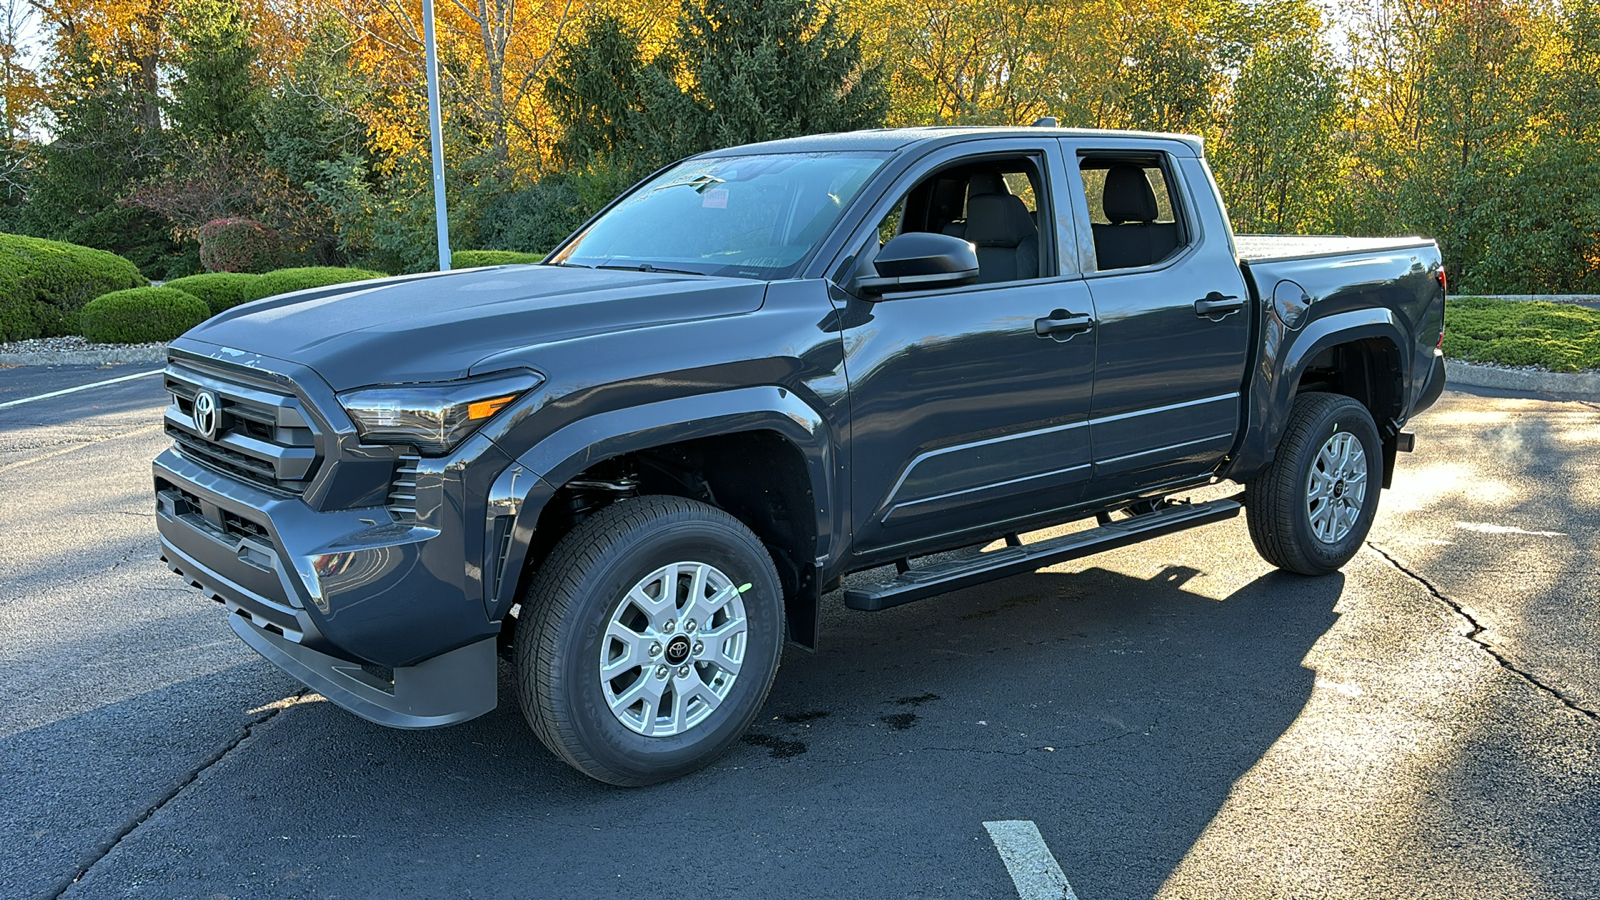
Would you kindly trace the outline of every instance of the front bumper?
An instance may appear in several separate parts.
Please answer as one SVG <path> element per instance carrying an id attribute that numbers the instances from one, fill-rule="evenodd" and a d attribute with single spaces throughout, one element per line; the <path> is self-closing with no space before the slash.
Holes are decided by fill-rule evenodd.
<path id="1" fill-rule="evenodd" d="M 472 719 L 495 708 L 497 683 L 495 644 L 500 624 L 489 619 L 483 597 L 466 590 L 460 573 L 468 567 L 463 534 L 395 522 L 384 508 L 317 511 L 299 498 L 270 492 L 225 476 L 168 450 L 153 462 L 162 556 L 170 568 L 230 610 L 233 629 L 259 653 L 338 705 L 379 724 L 405 728 L 435 727 Z"/>

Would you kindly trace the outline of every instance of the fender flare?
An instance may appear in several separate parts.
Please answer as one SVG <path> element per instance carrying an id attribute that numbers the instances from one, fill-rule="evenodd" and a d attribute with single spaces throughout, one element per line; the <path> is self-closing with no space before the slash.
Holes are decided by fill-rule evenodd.
<path id="1" fill-rule="evenodd" d="M 1220 475 L 1238 480 L 1247 480 L 1271 462 L 1286 425 L 1294 391 L 1311 360 L 1324 350 L 1338 345 L 1374 338 L 1391 343 L 1400 360 L 1403 391 L 1410 393 L 1409 369 L 1412 363 L 1405 349 L 1411 344 L 1399 320 L 1386 307 L 1344 311 L 1313 319 L 1297 331 L 1290 331 L 1269 314 L 1267 328 L 1279 332 L 1279 355 L 1262 355 L 1248 388 L 1248 402 L 1244 411 L 1244 430 L 1234 460 Z M 1269 334 L 1267 346 L 1273 345 Z"/>
<path id="2" fill-rule="evenodd" d="M 501 560 L 486 599 L 491 620 L 501 620 L 513 604 L 539 515 L 558 487 L 597 462 L 632 451 L 692 439 L 763 430 L 776 432 L 797 448 L 805 461 L 811 488 L 816 539 L 813 559 L 824 560 L 832 553 L 837 475 L 836 451 L 826 419 L 791 390 L 775 386 L 758 386 L 675 398 L 599 413 L 567 424 L 525 451 L 495 481 L 490 491 L 487 525 L 490 553 Z"/>

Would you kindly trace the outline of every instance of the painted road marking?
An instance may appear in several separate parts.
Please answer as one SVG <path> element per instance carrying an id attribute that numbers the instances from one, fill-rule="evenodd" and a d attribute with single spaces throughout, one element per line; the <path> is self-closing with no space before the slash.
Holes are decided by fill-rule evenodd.
<path id="1" fill-rule="evenodd" d="M 156 369 L 148 371 L 124 376 L 38 395 L 0 403 L 0 410 L 32 402 L 57 397 L 90 389 L 124 382 L 163 373 L 164 369 Z"/>
<path id="2" fill-rule="evenodd" d="M 1075 893 L 1034 822 L 1030 820 L 983 822 L 1012 879 L 1021 900 L 1077 900 Z"/>

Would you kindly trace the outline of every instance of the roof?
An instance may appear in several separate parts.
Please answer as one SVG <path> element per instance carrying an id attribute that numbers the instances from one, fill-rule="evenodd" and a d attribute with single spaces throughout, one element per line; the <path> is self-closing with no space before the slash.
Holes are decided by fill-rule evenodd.
<path id="1" fill-rule="evenodd" d="M 1130 138 L 1175 141 L 1188 146 L 1197 157 L 1203 155 L 1202 138 L 1191 135 L 1125 130 L 1064 128 L 1044 126 L 924 126 L 892 129 L 879 129 L 803 136 L 710 151 L 702 156 L 724 156 L 769 153 L 860 151 L 892 152 L 917 144 L 951 143 L 983 137 L 1036 137 L 1043 133 L 1057 137 L 1072 137 L 1125 139 Z"/>

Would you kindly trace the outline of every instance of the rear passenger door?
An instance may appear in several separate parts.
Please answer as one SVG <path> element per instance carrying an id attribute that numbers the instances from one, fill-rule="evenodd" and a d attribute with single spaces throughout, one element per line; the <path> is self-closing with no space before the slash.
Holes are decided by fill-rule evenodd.
<path id="1" fill-rule="evenodd" d="M 1239 426 L 1242 386 L 1250 329 L 1246 288 L 1232 248 L 1231 234 L 1204 164 L 1184 142 L 1111 139 L 1100 141 L 1062 139 L 1079 224 L 1077 250 L 1098 318 L 1096 378 L 1090 413 L 1094 497 L 1109 498 L 1187 480 L 1213 470 L 1232 446 Z"/>

